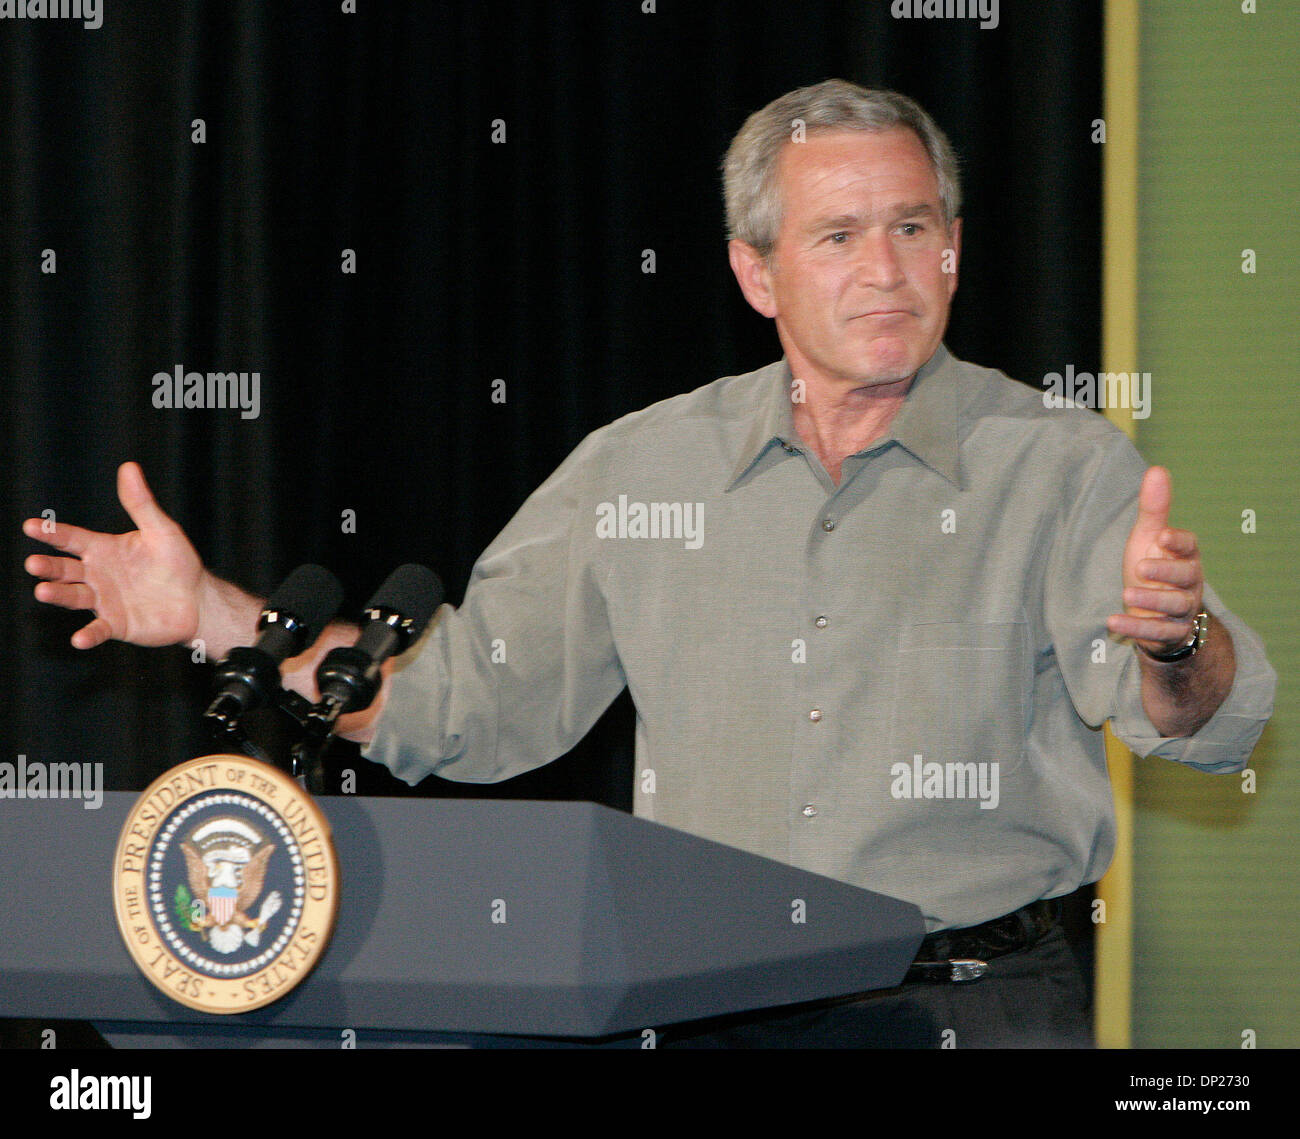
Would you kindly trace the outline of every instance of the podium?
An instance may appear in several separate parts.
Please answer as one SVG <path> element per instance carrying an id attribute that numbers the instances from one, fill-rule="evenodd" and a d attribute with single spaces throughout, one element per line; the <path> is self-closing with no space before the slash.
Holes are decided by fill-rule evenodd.
<path id="1" fill-rule="evenodd" d="M 922 915 L 909 904 L 591 803 L 333 797 L 316 800 L 330 821 L 341 870 L 342 894 L 334 937 L 314 972 L 277 1002 L 252 1012 L 220 1016 L 189 1009 L 166 998 L 136 970 L 115 925 L 110 882 L 117 835 L 137 795 L 109 792 L 95 811 L 78 800 L 6 800 L 0 803 L 0 1017 L 90 1020 L 113 1046 L 338 1047 L 350 1032 L 358 1046 L 640 1046 L 643 1033 L 668 1024 L 894 987 L 900 982 L 924 935 Z"/>

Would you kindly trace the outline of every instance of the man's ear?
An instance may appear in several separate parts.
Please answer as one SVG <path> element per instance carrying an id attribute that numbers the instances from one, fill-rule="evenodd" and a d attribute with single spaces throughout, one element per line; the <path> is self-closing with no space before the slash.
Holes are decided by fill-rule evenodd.
<path id="1" fill-rule="evenodd" d="M 956 218 L 949 228 L 949 244 L 943 255 L 946 259 L 950 257 L 950 268 L 949 262 L 945 261 L 945 271 L 949 277 L 948 290 L 950 300 L 955 293 L 958 281 L 958 270 L 960 259 L 962 227 L 962 218 Z M 951 257 L 947 251 L 951 249 Z"/>
<path id="2" fill-rule="evenodd" d="M 752 245 L 734 238 L 728 246 L 730 264 L 743 294 L 750 305 L 763 316 L 773 318 L 778 314 L 771 286 L 771 271 L 766 261 Z"/>

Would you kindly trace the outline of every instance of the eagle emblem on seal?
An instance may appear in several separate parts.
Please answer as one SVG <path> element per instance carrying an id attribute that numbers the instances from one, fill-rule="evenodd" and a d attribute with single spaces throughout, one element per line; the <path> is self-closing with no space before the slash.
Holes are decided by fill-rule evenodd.
<path id="1" fill-rule="evenodd" d="M 198 932 L 218 953 L 232 954 L 245 945 L 257 947 L 268 922 L 282 907 L 280 892 L 274 890 L 263 899 L 255 917 L 250 916 L 263 890 L 268 862 L 276 847 L 254 827 L 241 819 L 226 816 L 209 819 L 193 829 L 180 843 L 186 862 L 188 887 L 178 885 L 175 898 L 177 917 L 193 932 Z"/>

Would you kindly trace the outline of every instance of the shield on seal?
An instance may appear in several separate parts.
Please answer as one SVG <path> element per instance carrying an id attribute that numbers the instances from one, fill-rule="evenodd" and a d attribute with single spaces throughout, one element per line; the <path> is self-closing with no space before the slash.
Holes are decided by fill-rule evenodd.
<path id="1" fill-rule="evenodd" d="M 237 895 L 237 891 L 230 887 L 211 887 L 208 892 L 208 898 L 209 910 L 215 919 L 217 925 L 226 925 L 233 919 Z"/>

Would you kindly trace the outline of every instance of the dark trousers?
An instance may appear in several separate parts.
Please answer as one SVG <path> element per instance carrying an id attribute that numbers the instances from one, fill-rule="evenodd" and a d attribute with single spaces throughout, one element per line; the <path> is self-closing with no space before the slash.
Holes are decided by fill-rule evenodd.
<path id="1" fill-rule="evenodd" d="M 922 981 L 844 1001 L 794 1006 L 757 1016 L 746 1014 L 666 1027 L 659 1033 L 659 1048 L 1093 1048 L 1088 997 L 1071 950 L 1059 925 L 1032 946 L 989 961 L 989 973 L 977 981 L 957 984 Z"/>

